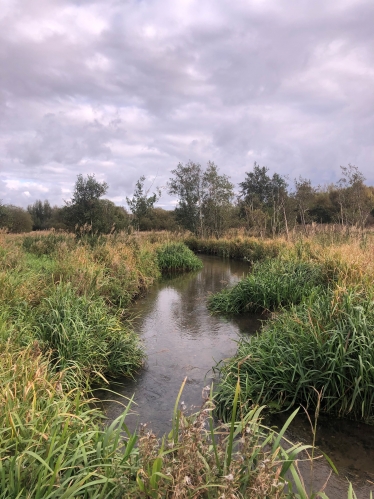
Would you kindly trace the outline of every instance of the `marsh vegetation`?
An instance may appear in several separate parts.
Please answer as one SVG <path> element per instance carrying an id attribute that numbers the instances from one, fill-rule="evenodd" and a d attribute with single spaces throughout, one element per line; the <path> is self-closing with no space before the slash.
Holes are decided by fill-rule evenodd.
<path id="1" fill-rule="evenodd" d="M 277 433 L 263 427 L 261 420 L 264 405 L 277 409 L 304 404 L 313 410 L 318 400 L 320 410 L 371 421 L 372 360 L 370 356 L 373 319 L 371 285 L 373 274 L 371 239 L 357 239 L 331 244 L 328 240 L 272 241 L 236 237 L 219 240 L 188 240 L 188 246 L 208 247 L 212 251 L 236 251 L 255 263 L 252 274 L 236 287 L 211 300 L 225 303 L 224 313 L 256 309 L 275 310 L 275 315 L 255 339 L 240 342 L 237 355 L 222 367 L 222 381 L 214 398 L 207 392 L 205 405 L 195 415 L 187 416 L 179 405 L 181 393 L 177 396 L 170 433 L 159 439 L 151 431 L 131 432 L 125 424 L 132 404 L 110 425 L 103 424 L 103 414 L 91 404 L 93 384 L 106 384 L 107 380 L 122 375 L 137 376 L 144 359 L 144 350 L 132 327 L 129 310 L 132 300 L 148 290 L 168 270 L 197 270 L 202 264 L 182 243 L 181 237 L 164 234 L 73 237 L 67 233 L 53 233 L 28 236 L 1 235 L 0 290 L 0 375 L 1 381 L 0 498 L 117 497 L 246 497 L 310 497 L 297 468 L 297 459 L 308 447 L 284 442 L 284 427 Z M 228 421 L 215 428 L 212 420 L 215 411 Z"/>

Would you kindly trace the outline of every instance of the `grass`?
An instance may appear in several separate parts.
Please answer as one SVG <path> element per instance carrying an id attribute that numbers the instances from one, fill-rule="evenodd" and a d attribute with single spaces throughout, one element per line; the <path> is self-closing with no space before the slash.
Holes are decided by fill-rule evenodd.
<path id="1" fill-rule="evenodd" d="M 229 407 L 232 403 L 235 384 L 239 376 L 244 408 L 250 408 L 252 404 L 264 404 L 277 410 L 286 409 L 301 405 L 310 410 L 314 411 L 319 403 L 321 412 L 358 419 L 370 423 L 374 423 L 374 303 L 372 294 L 368 296 L 362 289 L 338 289 L 333 292 L 326 291 L 316 293 L 303 303 L 279 314 L 267 322 L 262 332 L 253 338 L 243 340 L 239 343 L 237 354 L 221 370 L 221 380 L 216 397 L 219 416 L 226 418 L 230 417 Z"/>
<path id="2" fill-rule="evenodd" d="M 251 263 L 271 258 L 277 257 L 287 245 L 285 241 L 281 240 L 258 239 L 239 236 L 229 237 L 218 239 L 213 238 L 203 239 L 199 239 L 193 236 L 189 236 L 184 239 L 185 244 L 194 252 L 215 255 L 225 258 L 245 260 Z"/>
<path id="3" fill-rule="evenodd" d="M 87 380 L 91 384 L 104 376 L 132 376 L 143 364 L 144 355 L 136 335 L 129 324 L 121 320 L 120 313 L 114 313 L 109 310 L 102 298 L 88 298 L 84 296 L 77 296 L 71 286 L 61 283 L 55 286 L 48 298 L 44 299 L 35 316 L 35 335 L 44 351 L 48 353 L 56 369 L 62 370 L 74 365 L 81 376 L 83 382 Z"/>
<path id="4" fill-rule="evenodd" d="M 133 450 L 134 436 L 129 434 L 124 439 L 122 431 L 126 433 L 124 422 L 126 413 L 109 427 L 103 427 L 100 423 L 101 415 L 98 410 L 89 407 L 88 400 L 78 388 L 67 391 L 63 389 L 64 377 L 72 375 L 65 370 L 55 374 L 50 368 L 49 360 L 44 357 L 36 343 L 23 350 L 15 350 L 8 344 L 3 347 L 0 356 L 0 401 L 2 409 L 0 416 L 0 499 L 21 498 L 86 498 L 123 497 L 124 490 L 131 485 L 132 465 L 130 459 Z"/>
<path id="5" fill-rule="evenodd" d="M 273 310 L 281 306 L 286 306 L 299 303 L 317 287 L 321 288 L 327 284 L 327 277 L 324 273 L 321 265 L 312 262 L 294 261 L 287 261 L 279 259 L 268 260 L 254 264 L 250 274 L 233 287 L 210 296 L 209 301 L 209 309 L 213 312 L 219 312 L 227 314 L 236 314 L 246 312 L 255 312 L 259 310 Z"/>
<path id="6" fill-rule="evenodd" d="M 97 240 L 74 239 L 71 235 L 50 233 L 24 237 L 0 234 L 0 441 L 0 499 L 113 498 L 239 498 L 291 498 L 326 497 L 322 493 L 311 496 L 304 490 L 296 462 L 306 447 L 284 442 L 285 427 L 277 434 L 261 424 L 262 409 L 253 404 L 258 393 L 246 391 L 249 386 L 241 375 L 247 367 L 243 356 L 233 361 L 231 372 L 227 364 L 224 384 L 228 391 L 217 397 L 217 409 L 229 415 L 229 422 L 215 428 L 212 415 L 216 404 L 209 395 L 201 411 L 187 417 L 176 402 L 171 432 L 160 440 L 144 428 L 139 434 L 128 432 L 126 418 L 132 404 L 127 406 L 122 416 L 108 426 L 103 425 L 103 414 L 92 406 L 90 396 L 92 383 L 102 380 L 107 376 L 134 375 L 141 365 L 144 354 L 122 307 L 129 307 L 133 299 L 143 293 L 164 273 L 171 270 L 197 269 L 201 262 L 168 234 L 128 235 L 111 236 Z M 300 298 L 301 304 L 289 310 L 290 318 L 283 330 L 292 331 L 306 347 L 314 344 L 310 339 L 321 324 L 319 346 L 322 360 L 325 356 L 330 331 L 326 324 L 336 324 L 336 318 L 340 316 L 341 333 L 347 353 L 341 377 L 331 378 L 331 390 L 344 384 L 346 374 L 357 355 L 364 369 L 350 379 L 351 399 L 348 405 L 340 399 L 335 403 L 323 392 L 320 405 L 331 404 L 338 413 L 367 414 L 370 403 L 370 345 L 362 336 L 362 324 L 366 322 L 369 332 L 372 322 L 372 309 L 361 304 L 369 299 L 362 286 L 350 296 L 346 284 L 370 283 L 374 274 L 369 244 L 366 254 L 362 246 L 346 248 L 324 245 L 324 254 L 313 244 L 290 245 L 282 241 L 237 240 L 222 244 L 222 253 L 228 249 L 226 256 L 240 255 L 250 261 L 264 261 L 270 266 L 263 276 L 264 281 L 273 264 L 272 284 L 281 264 L 287 261 L 298 261 L 298 267 L 283 268 L 285 277 L 291 274 L 301 282 L 306 278 L 324 288 L 327 280 L 337 282 L 347 293 L 347 299 L 331 290 L 319 294 L 327 297 L 314 316 L 310 315 L 311 299 L 302 288 L 295 295 L 291 284 L 273 292 Z M 314 325 L 303 341 L 297 327 L 302 320 L 306 331 L 310 316 Z M 300 386 L 300 394 L 307 393 L 307 404 L 313 406 L 313 398 L 307 386 Z M 274 333 L 274 353 L 276 349 L 283 313 L 275 319 L 280 321 Z M 267 403 L 280 405 L 284 401 L 273 394 Z M 250 344 L 261 341 L 272 334 L 270 322 L 268 331 Z M 332 341 L 329 352 L 345 352 Z M 337 305 L 332 311 L 327 306 L 335 296 Z M 284 302 L 269 297 L 275 307 Z M 268 264 L 269 257 L 276 257 L 280 260 Z M 292 405 L 291 394 L 283 405 Z M 290 347 L 294 338 L 284 336 Z M 297 375 L 305 368 L 301 363 Z M 267 360 L 273 353 L 267 349 Z M 198 243 L 201 249 L 206 242 Z"/>
<path id="7" fill-rule="evenodd" d="M 188 247 L 183 242 L 172 242 L 161 245 L 157 250 L 157 257 L 160 270 L 165 273 L 179 271 L 190 271 L 202 269 L 202 263 Z"/>
<path id="8" fill-rule="evenodd" d="M 26 349 L 16 351 L 7 344 L 0 351 L 0 401 L 2 408 L 0 415 L 0 498 L 48 499 L 87 498 L 182 498 L 197 497 L 211 499 L 224 496 L 255 498 L 259 496 L 277 498 L 296 497 L 293 493 L 285 491 L 285 486 L 295 488 L 295 492 L 302 492 L 301 481 L 290 484 L 286 477 L 287 470 L 298 476 L 296 459 L 306 446 L 297 445 L 289 447 L 282 437 L 288 422 L 279 434 L 261 426 L 261 408 L 252 409 L 240 422 L 213 428 L 212 402 L 209 397 L 200 411 L 192 416 L 186 416 L 176 403 L 171 432 L 159 440 L 150 432 L 144 430 L 139 434 L 128 432 L 126 418 L 131 406 L 131 400 L 121 416 L 108 426 L 102 426 L 100 412 L 89 405 L 89 401 L 79 389 L 64 390 L 64 377 L 70 377 L 69 370 L 54 372 L 36 343 Z"/>
<path id="9" fill-rule="evenodd" d="M 243 410 L 247 410 L 254 404 L 265 404 L 275 410 L 283 410 L 302 405 L 313 412 L 320 403 L 320 411 L 334 415 L 374 423 L 374 307 L 374 268 L 372 258 L 374 247 L 371 238 L 345 238 L 335 244 L 320 237 L 313 239 L 300 239 L 284 248 L 280 257 L 254 264 L 251 274 L 234 287 L 210 298 L 210 307 L 214 312 L 237 313 L 262 309 L 275 311 L 257 336 L 239 341 L 237 355 L 218 367 L 221 379 L 216 395 L 217 409 L 220 418 L 230 418 L 236 383 L 238 379 L 241 387 Z"/>

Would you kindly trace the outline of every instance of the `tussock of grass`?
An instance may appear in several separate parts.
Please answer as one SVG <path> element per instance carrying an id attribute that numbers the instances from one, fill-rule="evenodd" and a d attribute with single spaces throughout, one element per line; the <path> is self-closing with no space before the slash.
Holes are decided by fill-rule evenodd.
<path id="1" fill-rule="evenodd" d="M 176 271 L 187 271 L 198 270 L 202 268 L 202 263 L 186 245 L 180 242 L 174 242 L 161 245 L 157 250 L 158 263 L 161 270 L 164 273 Z"/>
<path id="2" fill-rule="evenodd" d="M 374 424 L 374 295 L 360 289 L 337 289 L 333 292 L 327 290 L 312 294 L 308 300 L 301 304 L 279 314 L 267 323 L 263 331 L 255 337 L 239 342 L 237 355 L 221 369 L 222 379 L 216 396 L 220 417 L 228 417 L 237 378 L 239 376 L 242 392 L 243 407 L 249 408 L 254 403 L 264 404 L 277 409 L 287 409 L 295 405 L 302 405 L 313 411 L 317 405 L 320 393 L 320 410 L 335 415 L 361 419 Z"/>
<path id="3" fill-rule="evenodd" d="M 271 310 L 279 307 L 299 303 L 304 297 L 309 295 L 316 286 L 322 286 L 326 281 L 321 266 L 312 262 L 292 261 L 286 261 L 278 259 L 255 263 L 250 274 L 233 287 L 212 295 L 209 299 L 209 308 L 212 312 L 231 313 L 254 312 L 260 310 Z"/>
<path id="4" fill-rule="evenodd" d="M 41 342 L 45 351 L 51 353 L 51 358 L 56 367 L 61 370 L 75 365 L 84 379 L 90 383 L 98 380 L 103 376 L 131 375 L 142 366 L 144 355 L 140 347 L 137 335 L 122 321 L 120 316 L 109 311 L 102 298 L 88 298 L 84 296 L 77 296 L 71 286 L 61 284 L 56 286 L 50 296 L 43 301 L 36 314 L 35 321 L 37 325 L 35 329 L 35 335 Z"/>

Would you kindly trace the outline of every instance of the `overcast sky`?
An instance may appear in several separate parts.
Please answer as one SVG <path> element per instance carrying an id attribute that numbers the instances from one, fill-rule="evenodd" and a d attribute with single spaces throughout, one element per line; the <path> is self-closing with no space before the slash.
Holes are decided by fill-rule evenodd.
<path id="1" fill-rule="evenodd" d="M 253 167 L 254 162 L 288 177 L 290 182 L 300 175 L 311 179 L 315 185 L 336 182 L 340 177 L 340 165 L 355 164 L 374 186 L 374 0 L 148 0 L 0 0 L 0 198 L 3 202 L 26 206 L 38 199 L 48 199 L 53 204 L 61 205 L 70 198 L 77 174 L 92 174 L 109 184 L 108 197 L 118 204 L 125 205 L 127 196 L 132 194 L 137 179 L 144 173 L 148 187 L 152 180 L 164 190 L 159 205 L 168 208 L 174 203 L 165 191 L 170 172 L 180 162 L 194 161 L 205 165 L 210 159 L 237 185 Z"/>

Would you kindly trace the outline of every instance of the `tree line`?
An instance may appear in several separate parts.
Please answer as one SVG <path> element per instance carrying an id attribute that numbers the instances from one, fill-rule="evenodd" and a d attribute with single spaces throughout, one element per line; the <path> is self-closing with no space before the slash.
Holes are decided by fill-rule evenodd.
<path id="1" fill-rule="evenodd" d="M 172 172 L 167 187 L 169 195 L 177 196 L 177 204 L 174 210 L 165 210 L 155 206 L 161 196 L 161 191 L 157 186 L 152 194 L 145 186 L 145 176 L 141 176 L 136 184 L 133 196 L 126 198 L 128 210 L 104 198 L 108 188 L 107 182 L 98 182 L 94 175 L 78 175 L 72 197 L 63 207 L 51 206 L 48 200 L 37 200 L 25 210 L 17 206 L 0 204 L 0 227 L 12 232 L 25 232 L 55 228 L 78 232 L 85 226 L 94 233 L 104 234 L 125 230 L 173 230 L 186 229 L 201 237 L 221 237 L 228 228 L 245 227 L 252 235 L 262 236 L 288 233 L 297 226 L 306 232 L 312 223 L 325 224 L 336 224 L 361 228 L 374 223 L 374 187 L 366 185 L 364 176 L 355 165 L 341 166 L 341 177 L 337 183 L 324 186 L 313 186 L 310 180 L 299 176 L 290 188 L 287 178 L 277 173 L 270 175 L 267 167 L 255 163 L 252 170 L 246 173 L 237 194 L 229 176 L 220 173 L 218 166 L 210 161 L 204 169 L 200 164 L 190 161 L 185 164 L 179 163 Z"/>

